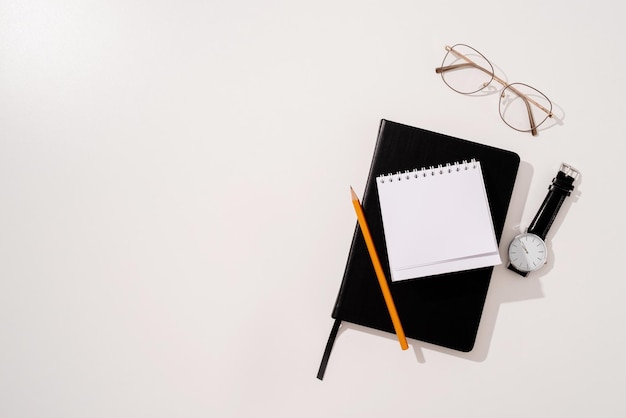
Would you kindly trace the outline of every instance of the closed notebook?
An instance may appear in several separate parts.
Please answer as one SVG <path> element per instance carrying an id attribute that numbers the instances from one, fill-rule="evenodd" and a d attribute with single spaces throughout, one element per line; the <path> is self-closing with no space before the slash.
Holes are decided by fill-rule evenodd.
<path id="1" fill-rule="evenodd" d="M 498 247 L 483 179 L 480 160 L 461 161 L 377 176 L 376 182 L 383 224 L 384 235 L 389 260 L 391 281 L 398 281 L 501 264 Z"/>
<path id="2" fill-rule="evenodd" d="M 520 161 L 518 155 L 509 151 L 389 121 L 382 119 L 367 180 L 362 197 L 363 210 L 400 318 L 407 337 L 462 351 L 469 351 L 473 348 L 490 282 L 493 267 L 489 266 L 391 282 L 391 273 L 376 182 L 379 176 L 442 164 L 475 160 L 480 163 L 484 192 L 473 192 L 471 199 L 486 198 L 496 244 L 500 240 Z M 337 323 L 344 321 L 392 333 L 393 326 L 360 229 L 357 224 L 348 254 L 346 266 L 332 314 Z M 441 207 L 434 201 L 422 201 L 421 205 L 428 206 L 431 220 L 439 215 Z M 455 192 L 450 198 L 462 213 L 464 198 Z M 444 240 L 469 239 L 462 231 L 453 232 Z M 414 239 L 428 245 L 428 238 L 416 231 Z M 482 233 L 487 229 L 480 226 Z"/>

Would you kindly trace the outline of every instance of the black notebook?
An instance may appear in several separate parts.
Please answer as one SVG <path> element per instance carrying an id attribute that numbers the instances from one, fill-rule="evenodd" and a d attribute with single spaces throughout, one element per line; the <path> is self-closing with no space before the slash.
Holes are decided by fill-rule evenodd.
<path id="1" fill-rule="evenodd" d="M 474 345 L 493 268 L 486 267 L 392 282 L 376 183 L 377 177 L 391 173 L 405 172 L 420 167 L 438 167 L 442 163 L 480 160 L 484 185 L 493 224 L 493 231 L 499 244 L 520 161 L 519 156 L 513 152 L 389 121 L 382 119 L 362 202 L 363 209 L 405 333 L 407 337 L 465 352 L 471 351 Z M 332 315 L 336 319 L 318 376 L 321 380 L 341 320 L 383 331 L 393 333 L 394 329 L 360 228 L 356 226 L 345 270 Z M 458 203 L 458 211 L 464 211 L 463 203 L 461 199 Z"/>

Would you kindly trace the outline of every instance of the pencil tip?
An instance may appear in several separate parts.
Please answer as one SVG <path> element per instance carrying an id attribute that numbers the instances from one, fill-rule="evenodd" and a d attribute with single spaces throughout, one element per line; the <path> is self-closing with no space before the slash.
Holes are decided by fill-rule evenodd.
<path id="1" fill-rule="evenodd" d="M 350 188 L 351 192 L 352 200 L 358 200 L 358 197 L 352 187 L 351 185 Z"/>

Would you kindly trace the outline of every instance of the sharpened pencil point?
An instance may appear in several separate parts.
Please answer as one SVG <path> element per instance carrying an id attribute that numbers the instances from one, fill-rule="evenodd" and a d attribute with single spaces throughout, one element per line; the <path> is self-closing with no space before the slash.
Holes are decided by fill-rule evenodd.
<path id="1" fill-rule="evenodd" d="M 353 201 L 356 200 L 358 201 L 358 197 L 352 187 L 351 185 L 350 187 L 352 199 Z"/>

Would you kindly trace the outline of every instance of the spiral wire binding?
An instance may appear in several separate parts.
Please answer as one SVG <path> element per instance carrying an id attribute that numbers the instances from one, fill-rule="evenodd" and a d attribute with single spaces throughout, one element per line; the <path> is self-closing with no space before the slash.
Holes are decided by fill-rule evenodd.
<path id="1" fill-rule="evenodd" d="M 479 163 L 473 158 L 468 162 L 467 160 L 462 160 L 462 162 L 446 163 L 444 167 L 441 163 L 437 167 L 431 166 L 427 168 L 423 167 L 419 169 L 407 170 L 403 172 L 399 171 L 395 173 L 391 173 L 380 175 L 376 179 L 381 183 L 406 180 L 429 177 L 430 176 L 441 175 L 455 171 L 457 172 L 471 168 L 475 169 Z"/>

